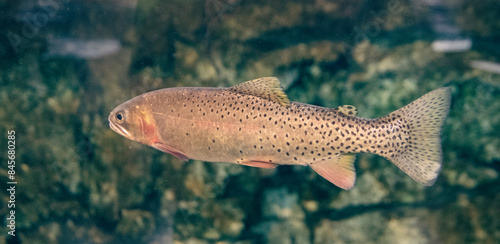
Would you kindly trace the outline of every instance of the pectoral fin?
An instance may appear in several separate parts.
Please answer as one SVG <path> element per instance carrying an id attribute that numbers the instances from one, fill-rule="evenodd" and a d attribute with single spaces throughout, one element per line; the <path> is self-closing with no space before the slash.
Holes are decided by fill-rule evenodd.
<path id="1" fill-rule="evenodd" d="M 239 164 L 253 167 L 264 168 L 269 168 L 267 169 L 275 168 L 278 166 L 275 164 L 263 161 L 244 161 L 246 162 L 242 162 Z"/>
<path id="2" fill-rule="evenodd" d="M 354 165 L 355 155 L 341 155 L 329 161 L 320 161 L 307 164 L 315 171 L 323 177 L 332 183 L 341 188 L 347 190 L 351 189 L 354 185 L 356 177 Z"/>
<path id="3" fill-rule="evenodd" d="M 190 158 L 182 152 L 167 145 L 160 142 L 156 142 L 150 145 L 152 147 L 163 152 L 171 154 L 176 157 L 184 161 L 186 161 Z"/>

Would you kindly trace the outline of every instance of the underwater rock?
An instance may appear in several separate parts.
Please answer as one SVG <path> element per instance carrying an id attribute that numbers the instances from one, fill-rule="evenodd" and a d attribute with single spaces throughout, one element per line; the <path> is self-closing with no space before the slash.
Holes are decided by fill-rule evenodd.
<path id="1" fill-rule="evenodd" d="M 116 233 L 124 240 L 134 240 L 140 242 L 145 242 L 151 239 L 152 235 L 155 231 L 156 227 L 154 218 L 152 213 L 146 211 L 140 210 L 130 210 L 124 209 L 120 212 L 122 216 L 116 228 Z"/>
<path id="2" fill-rule="evenodd" d="M 298 201 L 298 195 L 295 193 L 289 193 L 286 188 L 280 188 L 276 189 L 270 189 L 265 191 L 264 195 L 263 206 L 267 206 L 261 210 L 264 218 L 290 219 L 304 219 L 305 217 L 304 213 Z"/>
<path id="3" fill-rule="evenodd" d="M 222 237 L 230 238 L 234 238 L 239 236 L 245 226 L 244 221 L 245 214 L 240 207 L 241 206 L 236 205 L 236 201 L 227 200 L 225 201 L 217 201 L 213 203 L 205 204 L 202 207 L 200 215 L 207 220 L 211 220 L 209 226 L 212 226 L 203 232 L 203 236 L 207 239 L 211 240 L 215 240 L 222 239 Z"/>
<path id="4" fill-rule="evenodd" d="M 337 209 L 340 209 L 347 206 L 360 205 L 365 205 L 383 202 L 387 198 L 389 194 L 388 189 L 383 185 L 370 173 L 366 172 L 359 177 L 356 181 L 356 187 L 349 191 L 345 191 L 341 192 L 337 198 L 333 200 L 330 206 Z"/>
<path id="5" fill-rule="evenodd" d="M 298 195 L 295 193 L 289 193 L 286 188 L 278 188 L 276 189 L 270 189 L 265 191 L 262 206 L 262 217 L 269 220 L 260 223 L 253 227 L 253 232 L 263 236 L 265 243 L 305 243 L 309 242 L 310 234 L 309 230 L 303 221 L 305 217 L 305 215 L 298 201 Z"/>
<path id="6" fill-rule="evenodd" d="M 315 230 L 315 238 L 314 243 L 320 244 L 321 243 L 392 243 L 396 242 L 407 243 L 436 243 L 436 237 L 430 234 L 434 232 L 424 226 L 427 226 L 425 218 L 429 213 L 425 211 L 419 211 L 422 215 L 403 216 L 399 215 L 391 216 L 386 216 L 378 212 L 368 213 L 352 217 L 348 219 L 334 221 L 322 220 Z"/>
<path id="7" fill-rule="evenodd" d="M 274 74 L 282 68 L 288 66 L 294 66 L 292 65 L 300 66 L 300 64 L 305 62 L 320 63 L 329 63 L 337 61 L 343 50 L 340 43 L 327 41 L 321 41 L 317 42 L 313 42 L 305 44 L 302 43 L 297 45 L 290 46 L 285 49 L 279 49 L 259 55 L 261 57 L 253 62 L 247 62 L 247 66 L 245 70 L 245 77 L 255 77 L 255 75 L 260 74 L 259 78 L 263 74 Z M 285 89 L 289 87 L 288 83 Z"/>
<path id="8" fill-rule="evenodd" d="M 315 238 L 314 243 L 376 243 L 378 238 L 383 232 L 384 227 L 384 222 L 386 222 L 380 213 L 369 213 L 341 221 L 334 221 L 324 220 L 319 223 L 315 230 Z"/>
<path id="9" fill-rule="evenodd" d="M 495 18 L 494 13 L 500 11 L 500 6 L 496 0 L 487 0 L 483 1 L 477 0 L 471 1 L 464 1 L 462 6 L 458 10 L 457 18 L 457 22 L 465 31 L 472 32 L 478 35 L 483 37 L 498 36 L 500 29 L 500 24 Z"/>
<path id="10" fill-rule="evenodd" d="M 283 243 L 287 244 L 298 243 L 309 243 L 310 237 L 310 233 L 307 227 L 303 221 L 292 219 L 293 220 L 281 221 L 270 221 L 261 223 L 254 228 L 254 232 L 258 235 L 262 235 L 263 243 Z"/>

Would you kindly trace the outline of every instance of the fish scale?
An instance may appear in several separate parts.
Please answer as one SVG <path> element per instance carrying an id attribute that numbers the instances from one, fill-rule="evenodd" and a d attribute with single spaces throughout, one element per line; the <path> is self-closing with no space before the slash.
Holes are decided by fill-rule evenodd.
<path id="1" fill-rule="evenodd" d="M 171 154 L 185 160 L 192 159 L 213 162 L 227 162 L 263 168 L 272 168 L 278 165 L 307 165 L 334 184 L 344 189 L 351 189 L 355 183 L 354 154 L 364 152 L 380 155 L 392 162 L 418 182 L 427 185 L 433 184 L 439 172 L 441 165 L 440 131 L 446 117 L 450 103 L 450 88 L 442 88 L 429 93 L 412 103 L 382 118 L 372 119 L 357 117 L 357 108 L 349 105 L 336 108 L 328 108 L 290 101 L 282 90 L 278 79 L 271 77 L 264 77 L 227 88 L 168 88 L 146 93 L 128 101 L 114 109 L 109 116 L 110 127 L 123 136 Z"/>

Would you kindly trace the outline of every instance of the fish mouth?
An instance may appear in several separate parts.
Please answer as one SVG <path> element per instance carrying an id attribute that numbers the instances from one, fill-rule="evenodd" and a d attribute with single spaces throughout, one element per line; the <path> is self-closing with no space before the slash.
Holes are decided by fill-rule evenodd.
<path id="1" fill-rule="evenodd" d="M 130 133 L 126 130 L 120 126 L 115 125 L 110 119 L 108 119 L 109 123 L 109 127 L 114 131 L 119 134 L 127 138 L 132 139 L 132 137 Z"/>

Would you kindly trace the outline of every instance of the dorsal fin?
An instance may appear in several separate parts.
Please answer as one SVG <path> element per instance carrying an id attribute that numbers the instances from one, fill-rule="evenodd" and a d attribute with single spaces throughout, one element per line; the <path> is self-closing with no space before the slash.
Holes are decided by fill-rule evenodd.
<path id="1" fill-rule="evenodd" d="M 281 87 L 279 80 L 275 77 L 263 77 L 257 79 L 251 80 L 228 88 L 229 90 L 240 93 L 259 97 L 273 101 L 278 103 L 286 107 L 290 106 L 290 102 L 287 96 Z"/>
<path id="2" fill-rule="evenodd" d="M 357 108 L 351 105 L 345 105 L 337 107 L 338 110 L 345 115 L 352 116 L 356 116 L 358 113 Z"/>

